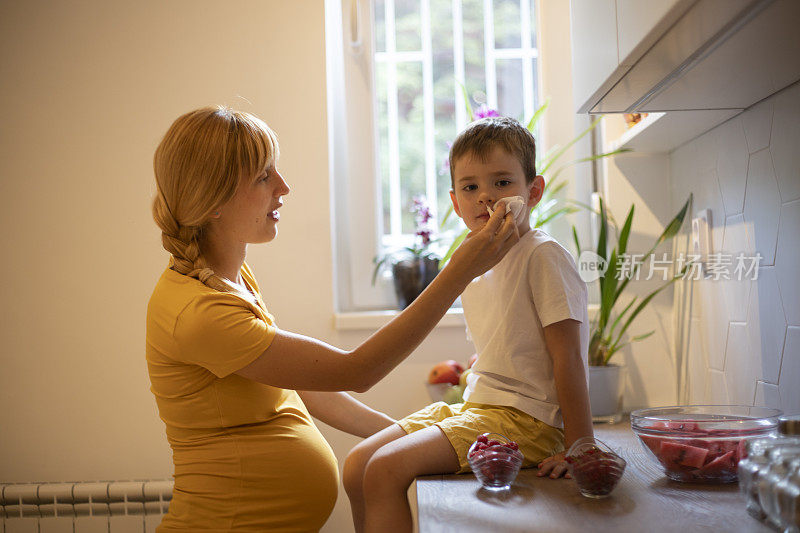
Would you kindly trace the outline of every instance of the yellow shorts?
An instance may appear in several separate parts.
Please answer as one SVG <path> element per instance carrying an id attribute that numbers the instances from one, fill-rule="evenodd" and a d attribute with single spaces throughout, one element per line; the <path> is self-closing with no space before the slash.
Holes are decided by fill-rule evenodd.
<path id="1" fill-rule="evenodd" d="M 467 452 L 479 434 L 490 432 L 502 434 L 518 443 L 520 452 L 524 455 L 523 468 L 534 466 L 544 459 L 564 450 L 564 434 L 562 429 L 551 426 L 513 407 L 478 404 L 469 402 L 449 405 L 443 402 L 436 402 L 397 422 L 407 434 L 435 425 L 441 429 L 458 455 L 460 469 L 457 473 L 469 472 L 471 470 L 467 460 Z"/>

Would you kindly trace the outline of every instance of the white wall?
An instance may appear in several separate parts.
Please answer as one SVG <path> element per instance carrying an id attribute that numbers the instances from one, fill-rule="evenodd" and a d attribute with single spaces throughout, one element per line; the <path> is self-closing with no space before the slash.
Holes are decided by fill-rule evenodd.
<path id="1" fill-rule="evenodd" d="M 778 407 L 787 413 L 800 414 L 800 228 L 800 85 L 799 81 L 674 151 L 670 156 L 673 206 L 690 191 L 694 192 L 696 209 L 711 208 L 712 215 L 714 250 L 728 254 L 761 254 L 763 258 L 756 281 L 721 281 L 705 280 L 692 282 L 688 332 L 689 400 L 693 403 L 732 403 Z"/>
<path id="2" fill-rule="evenodd" d="M 278 240 L 268 246 L 254 247 L 247 254 L 280 327 L 312 335 L 344 348 L 355 346 L 372 332 L 337 332 L 333 327 L 333 293 L 325 91 L 324 11 L 322 1 L 240 0 L 236 2 L 182 0 L 117 3 L 102 0 L 38 1 L 0 3 L 0 95 L 4 108 L 0 130 L 0 225 L 2 322 L 0 328 L 0 482 L 167 478 L 172 472 L 170 453 L 149 387 L 144 358 L 144 319 L 147 299 L 168 258 L 150 214 L 153 151 L 171 121 L 181 113 L 203 105 L 222 103 L 260 115 L 279 135 L 282 155 L 279 167 L 293 189 L 285 201 Z M 465 361 L 472 351 L 461 328 L 440 328 L 386 380 L 361 397 L 397 419 L 427 403 L 423 380 L 431 365 L 446 357 Z M 568 34 L 566 2 L 543 2 L 560 23 L 542 27 L 542 39 L 554 42 L 542 64 L 569 70 L 569 47 L 554 40 Z M 325 531 L 352 531 L 346 496 L 343 491 Z M 322 427 L 341 462 L 358 439 Z M 569 107 L 569 83 L 546 81 L 544 94 L 553 96 L 553 107 Z M 547 121 L 564 129 L 551 137 L 572 136 L 552 108 Z"/>

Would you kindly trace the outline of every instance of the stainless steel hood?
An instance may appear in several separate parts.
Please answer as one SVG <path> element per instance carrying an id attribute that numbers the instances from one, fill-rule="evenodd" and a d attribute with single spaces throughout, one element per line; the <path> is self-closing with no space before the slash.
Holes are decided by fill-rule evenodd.
<path id="1" fill-rule="evenodd" d="M 645 112 L 729 109 L 744 109 L 800 79 L 800 0 L 699 0 L 679 3 L 676 8 L 684 12 L 671 12 L 669 26 L 657 25 L 631 54 L 620 62 L 620 66 L 578 111 L 592 113 Z"/>

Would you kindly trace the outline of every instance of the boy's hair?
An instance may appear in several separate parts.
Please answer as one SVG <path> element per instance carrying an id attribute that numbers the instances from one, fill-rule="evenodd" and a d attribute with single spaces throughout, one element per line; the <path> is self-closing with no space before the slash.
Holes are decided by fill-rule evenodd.
<path id="1" fill-rule="evenodd" d="M 154 157 L 154 169 L 157 190 L 152 207 L 153 218 L 161 230 L 163 247 L 171 254 L 171 267 L 180 273 L 196 278 L 208 286 L 227 293 L 229 289 L 209 266 L 202 254 L 200 242 L 213 213 L 233 197 L 243 180 L 254 179 L 279 157 L 277 137 L 263 121 L 249 113 L 241 112 L 222 106 L 199 109 L 182 115 L 172 124 L 157 148 Z"/>
<path id="2" fill-rule="evenodd" d="M 507 117 L 487 117 L 471 123 L 459 134 L 449 150 L 449 162 L 451 181 L 451 188 L 454 188 L 454 168 L 458 159 L 469 153 L 483 160 L 487 158 L 494 147 L 499 145 L 519 160 L 525 175 L 527 183 L 531 183 L 536 175 L 535 163 L 536 153 L 535 140 L 532 134 L 515 119 Z"/>

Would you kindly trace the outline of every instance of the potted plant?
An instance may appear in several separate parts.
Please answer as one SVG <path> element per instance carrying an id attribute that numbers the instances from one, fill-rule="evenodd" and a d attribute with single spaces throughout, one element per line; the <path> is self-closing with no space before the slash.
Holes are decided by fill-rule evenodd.
<path id="1" fill-rule="evenodd" d="M 414 245 L 405 247 L 390 252 L 373 260 L 375 264 L 372 281 L 374 286 L 379 271 L 386 265 L 390 265 L 394 286 L 399 308 L 404 309 L 426 288 L 438 273 L 439 269 L 439 256 L 431 250 L 431 246 L 435 241 L 431 227 L 432 216 L 426 198 L 422 196 L 414 196 L 411 211 L 414 215 L 415 225 Z"/>
<path id="2" fill-rule="evenodd" d="M 599 267 L 589 270 L 598 273 L 599 309 L 590 326 L 590 340 L 588 350 L 590 403 L 594 421 L 618 422 L 621 417 L 622 401 L 622 366 L 610 362 L 612 356 L 629 343 L 642 340 L 653 334 L 655 330 L 626 339 L 625 334 L 635 319 L 657 294 L 686 273 L 686 266 L 636 304 L 639 297 L 633 296 L 619 312 L 615 312 L 615 308 L 631 279 L 637 279 L 641 267 L 653 253 L 658 245 L 674 237 L 681 228 L 692 199 L 691 194 L 685 204 L 670 222 L 649 250 L 644 254 L 631 255 L 626 251 L 634 214 L 634 206 L 632 205 L 614 246 L 610 246 L 609 216 L 601 197 L 599 213 L 599 232 L 596 243 L 595 251 L 587 250 L 582 251 L 575 226 L 572 230 L 579 259 L 579 267 L 583 274 L 587 265 L 599 263 Z"/>

